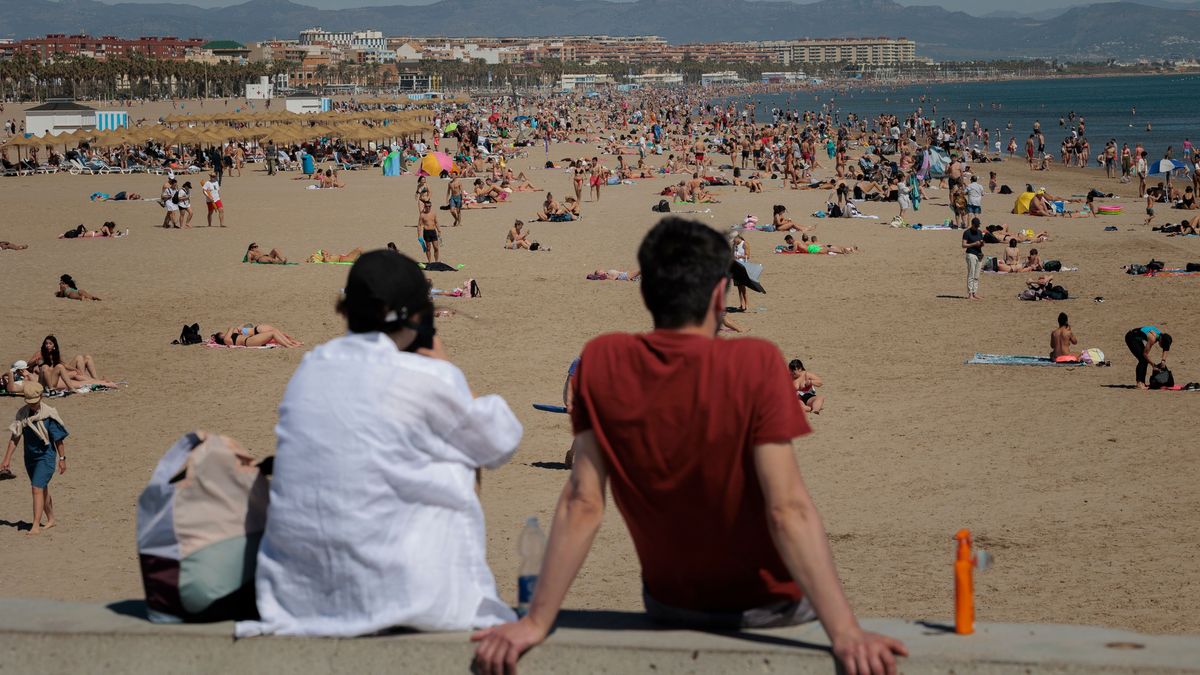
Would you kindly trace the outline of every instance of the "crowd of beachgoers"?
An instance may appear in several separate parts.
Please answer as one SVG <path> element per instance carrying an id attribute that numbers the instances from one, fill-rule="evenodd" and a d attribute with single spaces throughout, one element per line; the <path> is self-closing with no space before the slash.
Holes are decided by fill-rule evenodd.
<path id="1" fill-rule="evenodd" d="M 364 635 L 399 626 L 424 630 L 476 630 L 477 660 L 483 672 L 512 672 L 520 655 L 545 639 L 597 532 L 609 488 L 638 548 L 647 613 L 668 624 L 738 629 L 822 621 L 845 673 L 895 673 L 902 643 L 861 630 L 841 589 L 823 526 L 802 482 L 790 441 L 810 432 L 808 417 L 829 410 L 822 377 L 804 367 L 811 354 L 783 354 L 767 336 L 726 340 L 761 288 L 762 259 L 792 254 L 844 257 L 862 252 L 832 223 L 854 217 L 899 230 L 958 229 L 967 271 L 965 298 L 980 300 L 980 272 L 1029 274 L 1022 300 L 1057 301 L 1070 297 L 1060 280 L 1071 262 L 1044 258 L 1036 248 L 1054 240 L 1053 218 L 1097 218 L 1122 210 L 1110 188 L 1137 180 L 1139 218 L 1169 217 L 1164 234 L 1196 235 L 1199 182 L 1190 141 L 1152 161 L 1143 149 L 1105 142 L 1092 190 L 1066 195 L 1032 183 L 1013 184 L 1008 166 L 1020 162 L 1052 182 L 1057 165 L 1090 166 L 1085 119 L 1070 116 L 1057 159 L 1040 124 L 1032 124 L 1025 146 L 994 147 L 988 129 L 927 113 L 923 106 L 871 118 L 825 110 L 775 109 L 763 117 L 754 102 L 714 104 L 711 92 L 688 89 L 519 99 L 503 97 L 429 107 L 422 129 L 390 137 L 389 127 L 358 119 L 375 137 L 352 139 L 301 120 L 286 126 L 251 124 L 231 127 L 247 136 L 223 142 L 132 141 L 103 147 L 84 138 L 72 147 L 27 147 L 24 160 L 2 156 L 9 173 L 159 173 L 160 192 L 92 192 L 91 201 L 155 201 L 162 208 L 164 229 L 191 229 L 202 196 L 210 227 L 225 227 L 224 185 L 246 174 L 292 177 L 315 189 L 352 189 L 364 170 L 416 176 L 411 205 L 420 253 L 391 241 L 298 255 L 283 243 L 248 243 L 242 265 L 345 264 L 349 273 L 337 307 L 348 333 L 311 349 L 292 378 L 281 403 L 271 499 L 257 561 L 257 618 L 239 623 L 238 634 Z M 456 312 L 438 303 L 481 297 L 490 280 L 471 277 L 453 290 L 434 288 L 429 272 L 447 268 L 446 231 L 476 224 L 470 211 L 513 212 L 514 193 L 545 192 L 539 209 L 507 218 L 495 253 L 556 251 L 573 244 L 562 234 L 553 249 L 534 237 L 530 222 L 602 227 L 588 212 L 604 199 L 623 199 L 656 180 L 635 266 L 617 261 L 578 272 L 590 280 L 636 283 L 656 329 L 644 335 L 613 334 L 590 341 L 566 372 L 562 403 L 575 435 L 565 463 L 572 467 L 552 522 L 534 593 L 520 619 L 499 597 L 485 557 L 483 517 L 475 490 L 475 471 L 507 463 L 522 439 L 522 427 L 502 398 L 473 391 L 436 336 L 435 319 Z M 20 441 L 33 495 L 32 534 L 57 525 L 50 478 L 66 471 L 67 423 L 45 398 L 124 387 L 82 347 L 64 353 L 50 334 L 3 377 L 3 392 L 23 398 L 0 471 L 7 474 Z M 1176 388 L 1166 364 L 1173 338 L 1149 316 L 1122 337 L 1135 360 L 1137 388 Z M 247 320 L 206 336 L 186 325 L 178 342 L 221 348 L 300 348 L 306 345 L 277 325 Z M 1080 342 L 1064 312 L 1054 326 L 1028 328 L 1050 334 L 1048 353 L 1031 357 L 1051 365 L 1105 363 Z M 695 221 L 730 189 L 746 190 L 772 217 L 715 226 Z M 63 274 L 56 297 L 98 303 L 105 291 Z M 68 239 L 128 237 L 129 228 L 111 220 L 93 229 L 81 224 L 57 236 Z M 823 195 L 823 207 L 811 213 L 790 213 L 785 202 L 800 190 Z M 405 112 L 406 104 L 339 102 L 334 113 Z M 997 224 L 1011 213 L 1047 218 L 1045 228 L 1023 229 Z M 752 250 L 748 232 L 777 233 L 768 250 Z M 45 242 L 0 242 L 13 256 Z M 1157 264 L 1137 272 L 1149 275 L 1194 272 Z M 1012 211 L 983 208 L 1010 194 Z M 378 578 L 405 580 L 394 589 L 375 587 Z M 175 326 L 142 326 L 143 332 L 170 333 Z"/>

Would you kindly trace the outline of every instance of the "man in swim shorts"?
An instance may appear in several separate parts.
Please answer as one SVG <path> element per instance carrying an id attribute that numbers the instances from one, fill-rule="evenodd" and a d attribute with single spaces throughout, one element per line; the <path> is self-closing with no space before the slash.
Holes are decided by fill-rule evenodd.
<path id="1" fill-rule="evenodd" d="M 432 210 L 431 202 L 423 200 L 418 225 L 420 237 L 424 242 L 427 262 L 435 262 L 440 260 L 440 230 L 436 215 Z"/>
<path id="2" fill-rule="evenodd" d="M 447 195 L 450 211 L 454 219 L 452 226 L 457 226 L 461 224 L 461 212 L 463 205 L 463 188 L 458 176 L 454 176 L 448 185 Z"/>

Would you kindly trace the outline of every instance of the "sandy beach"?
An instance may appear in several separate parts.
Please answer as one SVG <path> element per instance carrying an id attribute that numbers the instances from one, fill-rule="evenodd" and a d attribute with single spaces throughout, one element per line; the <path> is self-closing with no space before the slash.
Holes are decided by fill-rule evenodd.
<path id="1" fill-rule="evenodd" d="M 811 219 L 828 192 L 788 190 L 771 180 L 761 196 L 733 187 L 713 188 L 722 203 L 681 208 L 722 231 L 752 213 L 766 224 L 777 202 L 826 243 L 863 248 L 852 256 L 772 255 L 782 233 L 748 232 L 751 259 L 764 264 L 765 295 L 750 294 L 750 311 L 733 319 L 825 378 L 826 409 L 795 449 L 821 511 L 848 595 L 859 615 L 944 619 L 953 612 L 952 534 L 966 526 L 997 559 L 993 570 L 976 578 L 978 620 L 1101 624 L 1155 633 L 1199 631 L 1200 574 L 1190 566 L 1199 505 L 1193 416 L 1200 394 L 1132 391 L 1134 361 L 1121 339 L 1128 329 L 1153 322 L 1176 336 L 1170 360 L 1178 384 L 1200 380 L 1200 277 L 1133 279 L 1120 266 L 1156 258 L 1175 268 L 1200 259 L 1200 238 L 1167 238 L 1145 227 L 1135 184 L 1119 185 L 1093 170 L 1028 171 L 1019 159 L 975 167 L 1019 191 L 1027 181 L 1059 195 L 1083 194 L 1091 186 L 1120 193 L 1125 215 L 1071 219 L 1010 216 L 1014 196 L 986 195 L 983 222 L 1049 230 L 1054 239 L 1034 246 L 1080 271 L 1055 275 L 1073 299 L 1058 303 L 1017 301 L 1027 275 L 983 275 L 980 302 L 967 302 L 960 233 L 888 228 L 896 204 L 859 203 L 878 219 Z M 17 479 L 0 483 L 0 594 L 106 602 L 142 596 L 134 539 L 135 501 L 162 453 L 183 433 L 198 428 L 232 435 L 260 457 L 273 453 L 277 403 L 305 349 L 227 350 L 169 345 L 184 323 L 199 322 L 204 335 L 246 322 L 271 323 L 312 347 L 343 332 L 333 306 L 349 267 L 311 264 L 280 267 L 239 264 L 251 240 L 300 261 L 319 248 L 339 252 L 393 242 L 417 258 L 415 177 L 384 178 L 377 170 L 342 172 L 343 190 L 306 190 L 294 173 L 271 177 L 253 164 L 243 177 L 227 177 L 221 189 L 229 228 L 205 228 L 200 176 L 193 176 L 195 216 L 192 230 L 162 230 L 162 209 L 153 202 L 91 203 L 92 192 L 158 194 L 162 176 L 49 176 L 0 178 L 1 239 L 31 246 L 27 251 L 1 251 L 2 363 L 31 357 L 46 334 L 57 335 L 65 355 L 92 354 L 102 377 L 129 382 L 118 391 L 53 399 L 69 430 L 70 470 L 52 482 L 60 524 L 35 539 L 17 530 L 30 519 L 29 486 L 16 456 Z M 560 464 L 571 437 L 566 416 L 535 412 L 531 403 L 559 403 L 566 367 L 587 340 L 605 332 L 649 329 L 636 283 L 587 281 L 584 275 L 598 268 L 633 269 L 640 236 L 660 217 L 649 210 L 671 176 L 603 189 L 600 203 L 585 202 L 579 223 L 530 223 L 545 193 L 520 193 L 496 210 L 466 210 L 459 229 L 443 211 L 443 260 L 465 269 L 430 275 L 439 289 L 478 279 L 483 298 L 438 300 L 457 315 L 437 320 L 439 333 L 476 392 L 503 394 L 527 430 L 514 462 L 483 477 L 489 558 L 503 597 L 515 601 L 516 538 L 527 515 L 547 523 L 567 473 Z M 638 562 L 620 517 L 610 503 L 606 524 L 566 603 L 567 608 L 640 609 Z M 1111 368 L 1028 368 L 963 365 L 975 352 L 1044 355 L 1059 311 L 1067 311 L 1082 347 L 1099 347 L 1114 364 Z M 540 168 L 547 159 L 539 146 L 509 164 L 561 198 L 572 192 L 569 172 Z M 60 240 L 55 237 L 81 222 L 94 229 L 109 219 L 131 234 L 115 240 Z M 503 251 L 505 233 L 517 217 L 550 252 Z M 909 222 L 939 223 L 949 216 L 945 190 L 932 192 Z M 103 302 L 55 299 L 58 275 L 67 273 Z M 592 145 L 559 144 L 550 158 L 599 154 Z M 133 119 L 170 113 L 170 104 L 130 108 Z M 1178 222 L 1181 212 L 1161 208 L 1155 223 Z M 0 412 L 11 417 L 20 398 L 4 398 Z M 444 202 L 445 186 L 431 179 L 435 205 Z"/>

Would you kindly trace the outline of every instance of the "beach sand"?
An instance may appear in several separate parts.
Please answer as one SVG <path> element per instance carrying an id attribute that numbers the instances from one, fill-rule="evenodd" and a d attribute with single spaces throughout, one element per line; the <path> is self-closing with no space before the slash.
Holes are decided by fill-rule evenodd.
<path id="1" fill-rule="evenodd" d="M 1199 631 L 1200 573 L 1191 568 L 1199 513 L 1194 415 L 1200 394 L 1131 391 L 1134 361 L 1122 342 L 1125 330 L 1154 322 L 1176 336 L 1170 362 L 1179 383 L 1200 379 L 1199 278 L 1130 279 L 1119 266 L 1155 257 L 1173 264 L 1200 260 L 1200 239 L 1164 237 L 1145 228 L 1135 186 L 1118 186 L 1094 171 L 1027 172 L 1018 160 L 985 166 L 1018 191 L 1029 180 L 1059 195 L 1085 192 L 1090 184 L 1121 192 L 1125 215 L 1095 219 L 1039 219 L 1009 215 L 1012 196 L 987 195 L 983 221 L 1050 230 L 1055 240 L 1038 245 L 1043 257 L 1081 268 L 1057 278 L 1076 299 L 1061 303 L 1017 301 L 1026 275 L 983 275 L 980 303 L 967 302 L 959 233 L 889 229 L 894 204 L 863 204 L 881 220 L 819 220 L 803 216 L 823 207 L 825 192 L 784 190 L 771 180 L 764 195 L 717 187 L 722 203 L 697 207 L 711 212 L 687 215 L 724 230 L 750 212 L 769 223 L 772 203 L 784 203 L 797 221 L 817 224 L 821 242 L 864 248 L 854 256 L 779 256 L 769 253 L 783 234 L 747 233 L 752 259 L 763 264 L 766 296 L 751 294 L 749 313 L 733 316 L 753 336 L 771 340 L 825 379 L 826 411 L 812 420 L 815 433 L 796 442 L 797 457 L 823 515 L 847 594 L 859 615 L 944 620 L 953 612 L 952 534 L 965 526 L 997 559 L 993 570 L 976 578 L 979 620 L 1085 623 L 1167 633 Z M 18 451 L 13 465 L 19 479 L 0 483 L 0 594 L 106 602 L 142 596 L 134 542 L 136 498 L 163 452 L 183 433 L 199 428 L 231 435 L 261 457 L 273 453 L 277 403 L 304 350 L 223 350 L 169 345 L 184 323 L 199 322 L 205 335 L 242 322 L 271 323 L 312 347 L 344 331 L 332 307 L 349 268 L 335 265 L 255 266 L 238 264 L 251 240 L 300 261 L 317 249 L 380 248 L 389 240 L 416 257 L 414 177 L 384 178 L 375 171 L 343 172 L 346 190 L 310 191 L 291 174 L 269 177 L 255 169 L 224 183 L 228 229 L 205 228 L 199 176 L 194 176 L 195 229 L 159 230 L 163 212 L 155 203 L 91 203 L 89 193 L 131 190 L 155 197 L 161 176 L 40 176 L 0 179 L 1 238 L 31 245 L 28 251 L 0 253 L 3 362 L 30 357 L 46 334 L 57 334 L 65 355 L 92 354 L 103 377 L 129 381 L 121 390 L 52 400 L 69 427 L 69 472 L 51 482 L 60 525 L 36 538 L 22 536 L 16 523 L 30 521 L 29 491 Z M 531 410 L 532 402 L 559 403 L 566 367 L 587 340 L 603 332 L 648 330 L 636 283 L 585 281 L 593 268 L 632 269 L 641 235 L 660 217 L 649 210 L 673 176 L 606 188 L 599 203 L 585 202 L 582 222 L 529 224 L 533 239 L 553 248 L 548 254 L 501 250 L 513 218 L 532 219 L 543 193 L 518 194 L 498 210 L 464 211 L 464 227 L 449 228 L 449 213 L 437 211 L 446 238 L 443 259 L 466 269 L 431 275 L 440 289 L 478 278 L 484 297 L 438 301 L 458 314 L 437 322 L 449 350 L 477 393 L 502 393 L 527 428 L 512 463 L 483 477 L 489 559 L 504 597 L 515 600 L 516 538 L 527 515 L 548 523 L 567 472 L 559 466 L 571 439 L 567 417 Z M 637 559 L 620 517 L 612 507 L 566 606 L 637 611 L 641 600 Z M 1068 311 L 1082 347 L 1101 347 L 1114 363 L 1113 368 L 1013 368 L 963 365 L 974 352 L 1044 354 L 1059 311 Z M 546 159 L 539 147 L 511 164 L 562 198 L 571 191 L 569 173 L 539 168 Z M 56 235 L 81 222 L 95 228 L 108 219 L 132 233 L 120 240 L 57 240 Z M 63 272 L 103 302 L 75 302 L 52 297 Z M 934 191 L 910 221 L 940 222 L 948 216 L 944 191 Z M 592 146 L 559 145 L 550 157 L 596 155 Z M 5 398 L 0 410 L 11 416 L 21 400 Z M 443 199 L 443 182 L 432 180 L 435 204 Z M 1180 214 L 1160 209 L 1157 225 Z"/>

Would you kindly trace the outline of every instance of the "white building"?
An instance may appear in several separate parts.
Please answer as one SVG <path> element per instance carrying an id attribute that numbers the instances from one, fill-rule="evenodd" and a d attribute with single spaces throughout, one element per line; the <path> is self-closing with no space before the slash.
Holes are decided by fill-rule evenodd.
<path id="1" fill-rule="evenodd" d="M 79 104 L 69 99 L 50 99 L 44 104 L 26 109 L 25 133 L 41 136 L 48 134 L 68 133 L 81 129 L 95 129 L 97 111 L 93 108 Z"/>
<path id="2" fill-rule="evenodd" d="M 719 71 L 721 72 L 705 73 L 701 74 L 701 84 L 704 86 L 726 84 L 736 84 L 744 81 L 736 71 Z"/>
<path id="3" fill-rule="evenodd" d="M 577 88 L 581 88 L 588 89 L 601 86 L 610 86 L 616 83 L 611 75 L 605 74 L 568 74 L 564 73 L 561 77 L 560 82 L 560 89 L 564 91 L 573 91 Z"/>
<path id="4" fill-rule="evenodd" d="M 787 71 L 783 72 L 763 72 L 761 75 L 761 82 L 771 84 L 786 84 L 803 83 L 806 78 L 806 74 L 801 71 Z"/>
<path id="5" fill-rule="evenodd" d="M 261 76 L 258 84 L 245 84 L 245 98 L 249 100 L 266 100 L 272 98 L 273 94 L 273 87 L 268 76 Z"/>
<path id="6" fill-rule="evenodd" d="M 628 79 L 633 83 L 645 86 L 673 86 L 682 85 L 684 81 L 682 73 L 648 73 L 647 74 L 629 75 Z"/>
<path id="7" fill-rule="evenodd" d="M 338 47 L 352 47 L 356 48 L 385 50 L 388 42 L 381 31 L 347 31 L 331 32 L 317 27 L 304 30 L 299 35 L 299 44 L 304 45 L 314 45 L 323 43 Z"/>
<path id="8" fill-rule="evenodd" d="M 69 133 L 81 129 L 103 131 L 129 127 L 127 111 L 117 110 L 98 110 L 75 102 L 69 99 L 50 99 L 44 104 L 30 108 L 26 112 L 25 131 L 29 134 L 38 135 Z"/>
<path id="9" fill-rule="evenodd" d="M 303 114 L 326 112 L 330 110 L 331 106 L 331 99 L 314 96 L 296 96 L 294 97 L 288 97 L 285 102 L 285 107 L 288 112 Z"/>

